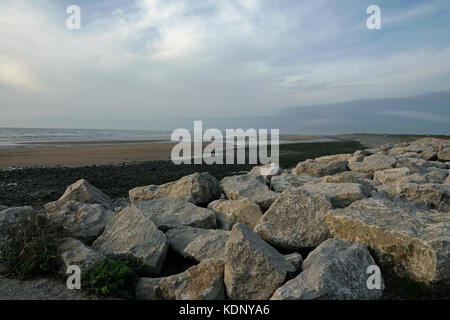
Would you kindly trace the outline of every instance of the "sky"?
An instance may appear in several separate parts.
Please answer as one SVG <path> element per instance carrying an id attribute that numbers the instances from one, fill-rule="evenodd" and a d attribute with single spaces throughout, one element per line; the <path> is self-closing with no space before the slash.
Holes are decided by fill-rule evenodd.
<path id="1" fill-rule="evenodd" d="M 360 119 L 367 119 L 380 104 L 379 115 L 405 122 L 405 127 L 397 128 L 394 122 L 373 127 L 372 131 L 407 132 L 415 133 L 420 120 L 420 132 L 450 134 L 450 18 L 450 4 L 449 0 L 409 1 L 373 0 L 326 0 L 107 0 L 1 0 L 0 8 L 0 127 L 102 128 L 121 129 L 166 129 L 183 119 L 228 119 L 232 126 L 232 119 L 280 119 L 276 124 L 282 127 L 295 116 L 302 125 L 293 126 L 299 131 L 325 131 L 331 127 L 340 132 L 364 129 L 365 125 L 351 126 Z M 381 30 L 369 30 L 366 25 L 368 5 L 377 4 L 381 10 Z M 69 30 L 66 25 L 68 5 L 78 5 L 81 10 L 81 30 Z M 340 127 L 332 126 L 337 113 L 354 120 Z M 433 97 L 432 104 L 426 97 Z"/>

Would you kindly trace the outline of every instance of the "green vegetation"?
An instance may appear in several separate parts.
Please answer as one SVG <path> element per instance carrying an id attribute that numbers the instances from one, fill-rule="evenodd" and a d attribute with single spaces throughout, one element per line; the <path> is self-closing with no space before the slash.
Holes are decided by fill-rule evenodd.
<path id="1" fill-rule="evenodd" d="M 0 251 L 0 262 L 5 268 L 8 276 L 22 279 L 26 279 L 44 275 L 56 274 L 60 263 L 57 251 L 58 244 L 63 236 L 64 238 L 64 232 L 59 228 L 50 224 L 46 217 L 36 213 L 32 213 L 23 217 L 16 223 L 10 227 L 7 234 L 10 239 L 6 245 L 4 245 Z"/>
<path id="2" fill-rule="evenodd" d="M 90 271 L 87 272 L 82 275 L 82 288 L 90 292 L 99 296 L 108 296 L 126 299 L 133 299 L 135 295 L 135 286 L 138 279 L 138 276 L 129 265 L 130 264 L 126 261 L 105 259 Z"/>

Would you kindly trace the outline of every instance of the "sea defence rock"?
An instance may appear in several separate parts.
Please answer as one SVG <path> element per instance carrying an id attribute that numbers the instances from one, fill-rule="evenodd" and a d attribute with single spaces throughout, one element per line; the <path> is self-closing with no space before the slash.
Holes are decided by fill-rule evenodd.
<path id="1" fill-rule="evenodd" d="M 94 250 L 84 244 L 80 241 L 72 238 L 65 238 L 58 248 L 58 252 L 60 256 L 62 263 L 60 273 L 66 275 L 67 268 L 72 265 L 75 265 L 79 267 L 82 273 L 91 270 L 93 267 L 102 262 L 105 257 L 100 254 Z"/>
<path id="2" fill-rule="evenodd" d="M 295 267 L 295 272 L 297 272 L 301 271 L 303 260 L 303 258 L 301 254 L 299 253 L 294 253 L 290 254 L 284 255 L 285 259 Z"/>
<path id="3" fill-rule="evenodd" d="M 292 171 L 293 174 L 307 174 L 318 177 L 321 177 L 347 171 L 349 170 L 348 167 L 349 162 L 346 160 L 339 160 L 335 158 L 323 158 L 311 159 L 298 163 L 296 167 Z"/>
<path id="4" fill-rule="evenodd" d="M 310 253 L 303 263 L 303 271 L 295 278 L 289 281 L 277 290 L 271 299 L 276 300 L 301 300 L 320 299 L 341 300 L 356 299 L 363 300 L 380 298 L 384 289 L 384 284 L 381 277 L 380 288 L 369 289 L 367 285 L 368 276 L 367 269 L 371 266 L 376 266 L 375 262 L 368 250 L 364 245 L 340 239 L 328 239 Z"/>
<path id="5" fill-rule="evenodd" d="M 386 169 L 393 168 L 397 162 L 397 158 L 393 156 L 381 154 L 374 154 L 364 158 L 364 160 L 360 162 L 355 162 L 349 163 L 349 167 L 351 171 L 363 172 L 370 173 L 374 173 L 374 172 Z"/>
<path id="6" fill-rule="evenodd" d="M 450 278 L 450 216 L 446 213 L 416 208 L 409 204 L 380 199 L 369 198 L 355 202 L 347 208 L 330 210 L 326 217 L 326 222 L 332 235 L 337 238 L 352 240 L 360 242 L 368 246 L 375 255 L 378 262 L 388 270 L 392 270 L 400 276 L 407 276 L 422 282 L 434 282 Z"/>
<path id="7" fill-rule="evenodd" d="M 376 181 L 379 181 L 383 183 L 395 182 L 399 180 L 402 177 L 410 175 L 410 169 L 406 167 L 401 167 L 397 168 L 388 169 L 377 171 L 374 174 L 374 178 L 372 178 Z"/>
<path id="8" fill-rule="evenodd" d="M 184 257 L 199 262 L 213 258 L 220 260 L 224 259 L 226 241 L 228 240 L 230 233 L 229 231 L 219 230 L 211 230 L 188 227 L 179 227 L 181 228 L 172 229 L 165 233 L 171 247 Z"/>
<path id="9" fill-rule="evenodd" d="M 275 290 L 282 285 L 288 272 L 295 272 L 294 266 L 286 260 L 287 259 L 263 240 L 256 234 L 248 229 L 245 225 L 238 223 L 233 228 L 230 237 L 226 243 L 225 256 L 225 264 L 224 281 L 228 296 L 232 299 L 245 299 L 264 300 L 270 298 Z"/>
<path id="10" fill-rule="evenodd" d="M 254 231 L 266 241 L 274 246 L 290 250 L 297 250 L 303 248 L 313 247 L 318 245 L 331 236 L 325 223 L 325 215 L 332 207 L 330 200 L 322 194 L 299 189 L 290 189 L 283 192 L 280 196 L 263 216 L 255 227 Z"/>
<path id="11" fill-rule="evenodd" d="M 220 184 L 216 178 L 206 172 L 204 173 L 195 173 L 181 178 L 181 179 L 158 186 L 153 185 L 135 188 L 129 191 L 129 196 L 132 203 L 140 201 L 145 201 L 163 198 L 179 198 L 193 203 L 197 205 L 205 205 L 214 200 L 219 198 L 221 193 Z"/>
<path id="12" fill-rule="evenodd" d="M 54 224 L 62 225 L 64 229 L 68 231 L 76 237 L 80 238 L 88 242 L 91 242 L 101 235 L 108 222 L 115 216 L 115 212 L 105 209 L 101 204 L 88 204 L 75 201 L 68 201 L 57 210 L 47 214 L 49 221 Z"/>
<path id="13" fill-rule="evenodd" d="M 138 211 L 131 207 L 127 207 L 119 213 L 109 222 L 101 236 L 93 243 L 92 248 L 102 254 L 108 257 L 129 259 L 141 265 L 149 272 L 155 274 L 159 273 L 165 258 L 168 247 L 167 240 L 163 232 L 160 231 L 150 219 L 144 216 Z"/>
<path id="14" fill-rule="evenodd" d="M 221 185 L 222 189 L 226 196 L 230 200 L 237 200 L 241 199 L 246 198 L 253 201 L 258 204 L 263 212 L 266 211 L 279 195 L 279 194 L 270 190 L 267 185 L 256 178 L 248 175 L 235 175 L 237 176 L 226 177 L 221 181 Z"/>
<path id="15" fill-rule="evenodd" d="M 131 205 L 132 208 L 137 211 L 143 216 L 153 221 L 158 228 L 165 232 L 170 229 L 185 226 L 209 229 L 216 229 L 216 220 L 214 211 L 196 206 L 190 202 L 177 198 L 162 198 L 154 200 L 138 202 Z"/>
<path id="16" fill-rule="evenodd" d="M 19 221 L 25 217 L 29 216 L 35 212 L 33 208 L 29 206 L 25 206 L 21 207 L 13 207 L 0 211 L 0 250 L 10 239 L 8 234 L 9 228 L 14 227 Z"/>
<path id="17" fill-rule="evenodd" d="M 269 182 L 273 176 L 276 176 L 282 173 L 283 170 L 275 163 L 269 163 L 267 164 L 253 167 L 248 173 L 248 175 L 253 176 L 262 176 L 265 180 Z"/>
<path id="18" fill-rule="evenodd" d="M 446 147 L 446 148 L 438 152 L 440 153 L 437 154 L 437 158 L 441 161 L 445 162 L 450 161 L 450 147 Z"/>
<path id="19" fill-rule="evenodd" d="M 427 207 L 431 209 L 436 209 L 443 212 L 450 212 L 450 186 L 441 184 L 432 184 L 428 183 L 424 184 L 410 183 L 398 183 L 396 186 L 396 197 L 401 200 L 408 201 L 418 204 L 419 206 L 423 206 Z"/>
<path id="20" fill-rule="evenodd" d="M 367 197 L 369 194 L 367 190 L 363 185 L 356 183 L 320 183 L 316 184 L 307 184 L 299 189 L 310 191 L 308 192 L 320 194 L 328 198 L 331 202 L 334 208 L 341 208 L 345 207 L 349 205 L 353 202 Z"/>
<path id="21" fill-rule="evenodd" d="M 212 210 L 216 213 L 216 220 L 218 228 L 226 230 L 230 230 L 235 223 L 240 222 L 246 225 L 251 229 L 253 229 L 263 215 L 259 206 L 254 202 L 248 199 L 244 198 L 239 200 L 226 200 L 222 199 L 211 202 L 207 207 Z"/>
<path id="22" fill-rule="evenodd" d="M 182 273 L 168 277 L 162 278 L 141 278 L 138 283 L 136 289 L 136 295 L 138 299 L 147 300 L 221 300 L 225 299 L 224 281 L 224 270 L 223 261 L 214 259 L 209 259 L 203 261 L 198 265 L 192 267 Z"/>
<path id="23" fill-rule="evenodd" d="M 319 178 L 306 174 L 285 174 L 273 177 L 270 184 L 273 191 L 281 193 L 287 189 L 297 188 L 309 183 L 317 183 L 320 181 Z"/>
<path id="24" fill-rule="evenodd" d="M 102 205 L 105 209 L 113 211 L 114 207 L 112 202 L 110 198 L 98 189 L 90 184 L 87 180 L 81 179 L 76 182 L 68 187 L 63 195 L 56 201 L 46 204 L 45 208 L 48 213 L 53 212 L 57 210 L 71 200 L 84 203 L 93 204 L 98 204 Z"/>

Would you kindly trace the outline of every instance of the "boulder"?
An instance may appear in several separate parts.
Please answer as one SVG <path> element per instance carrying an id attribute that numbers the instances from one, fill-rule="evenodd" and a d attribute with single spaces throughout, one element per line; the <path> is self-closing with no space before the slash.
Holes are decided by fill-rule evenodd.
<path id="1" fill-rule="evenodd" d="M 284 255 L 285 259 L 295 267 L 295 272 L 300 272 L 302 268 L 303 258 L 301 254 L 296 252 L 290 254 Z"/>
<path id="2" fill-rule="evenodd" d="M 444 184 L 446 185 L 450 185 L 450 176 L 448 176 L 445 181 Z"/>
<path id="3" fill-rule="evenodd" d="M 48 213 L 54 212 L 71 200 L 84 203 L 93 204 L 98 204 L 102 205 L 105 209 L 114 211 L 114 207 L 111 199 L 98 189 L 90 184 L 87 180 L 81 179 L 76 182 L 68 187 L 63 195 L 56 201 L 46 204 L 45 208 Z"/>
<path id="4" fill-rule="evenodd" d="M 245 225 L 238 223 L 233 228 L 230 237 L 226 243 L 225 256 L 225 264 L 224 281 L 229 299 L 241 299 L 264 300 L 270 298 L 275 290 L 282 285 L 286 278 L 287 272 L 295 272 L 294 266 L 290 263 L 279 253 L 256 234 L 248 229 Z"/>
<path id="5" fill-rule="evenodd" d="M 141 265 L 149 272 L 155 274 L 159 273 L 164 261 L 168 247 L 167 240 L 163 232 L 160 231 L 150 219 L 144 216 L 138 211 L 131 207 L 127 207 L 114 217 L 107 225 L 103 234 L 93 243 L 92 248 L 105 256 L 115 258 L 125 258 Z"/>
<path id="6" fill-rule="evenodd" d="M 379 289 L 375 288 L 369 289 L 367 283 L 369 276 L 367 272 L 369 266 L 376 266 L 375 262 L 368 250 L 364 245 L 340 239 L 328 239 L 310 253 L 303 263 L 303 271 L 295 278 L 289 281 L 277 290 L 271 299 L 274 300 L 306 300 L 315 299 L 338 300 L 360 300 L 377 299 L 381 297 L 384 289 L 384 283 L 382 277 L 380 280 L 380 285 Z"/>
<path id="7" fill-rule="evenodd" d="M 434 184 L 428 183 L 424 184 L 410 183 L 407 184 L 403 183 L 397 183 L 396 188 L 396 195 L 400 200 L 410 201 L 423 206 L 445 212 L 450 212 L 450 186 L 445 185 L 441 184 Z"/>
<path id="8" fill-rule="evenodd" d="M 246 225 L 252 230 L 258 222 L 262 215 L 260 207 L 254 202 L 248 199 L 244 198 L 239 200 L 218 200 L 211 202 L 207 207 L 212 210 L 216 213 L 216 217 L 217 227 L 221 229 L 230 230 L 235 223 L 240 222 Z"/>
<path id="9" fill-rule="evenodd" d="M 368 190 L 363 185 L 356 183 L 319 183 L 315 184 L 308 184 L 298 189 L 306 190 L 312 193 L 320 194 L 328 198 L 331 202 L 334 208 L 341 208 L 345 207 L 349 205 L 353 202 L 367 197 L 369 194 Z"/>
<path id="10" fill-rule="evenodd" d="M 74 236 L 82 239 L 88 242 L 91 242 L 101 235 L 108 222 L 115 216 L 115 212 L 105 209 L 101 204 L 89 204 L 73 201 L 68 201 L 57 210 L 47 214 L 49 221 L 54 224 L 62 225 L 64 229 L 71 233 Z"/>
<path id="11" fill-rule="evenodd" d="M 281 193 L 287 189 L 290 189 L 300 187 L 308 183 L 316 183 L 320 181 L 319 178 L 306 174 L 284 174 L 282 175 L 273 177 L 270 184 L 273 191 Z"/>
<path id="12" fill-rule="evenodd" d="M 330 210 L 326 217 L 326 222 L 333 237 L 360 242 L 368 246 L 375 255 L 377 262 L 387 270 L 393 271 L 400 276 L 407 276 L 419 281 L 434 282 L 450 278 L 450 215 L 439 212 L 416 208 L 408 204 L 381 199 L 370 198 L 355 202 L 347 208 Z"/>
<path id="13" fill-rule="evenodd" d="M 290 250 L 295 250 L 317 246 L 330 236 L 328 229 L 325 223 L 325 215 L 332 207 L 330 200 L 322 194 L 318 193 L 313 193 L 306 190 L 296 189 L 290 189 L 283 192 L 264 215 L 254 229 L 256 233 L 269 243 L 274 246 Z"/>
<path id="14" fill-rule="evenodd" d="M 153 221 L 158 228 L 165 232 L 170 229 L 185 226 L 209 229 L 216 229 L 216 220 L 214 211 L 196 206 L 190 202 L 177 198 L 162 198 L 157 200 L 137 202 L 131 205 L 131 207 L 145 217 Z"/>
<path id="15" fill-rule="evenodd" d="M 309 159 L 305 161 L 298 163 L 296 167 L 292 171 L 293 174 L 307 174 L 312 175 L 318 177 L 322 177 L 328 175 L 332 175 L 341 172 L 348 171 L 348 160 L 341 161 L 337 160 L 338 161 L 332 161 L 329 159 L 324 160 L 322 157 L 322 161 L 315 159 L 316 160 Z"/>
<path id="16" fill-rule="evenodd" d="M 209 259 L 203 261 L 199 264 L 190 268 L 182 273 L 168 277 L 162 278 L 141 278 L 138 283 L 136 289 L 136 295 L 138 299 L 145 300 L 221 300 L 225 299 L 224 281 L 224 270 L 223 261 L 214 259 Z"/>
<path id="17" fill-rule="evenodd" d="M 171 247 L 184 257 L 199 262 L 208 259 L 214 258 L 220 260 L 224 260 L 225 246 L 230 234 L 230 231 L 218 230 L 211 230 L 188 227 L 179 227 L 181 228 L 172 229 L 166 232 L 166 236 Z"/>
<path id="18" fill-rule="evenodd" d="M 16 224 L 22 219 L 28 217 L 36 211 L 32 207 L 28 206 L 23 207 L 13 207 L 0 211 L 0 250 L 10 239 L 8 233 L 10 227 L 12 227 Z"/>
<path id="19" fill-rule="evenodd" d="M 228 200 L 238 200 L 243 198 L 247 198 L 253 201 L 259 205 L 262 211 L 266 211 L 279 195 L 279 194 L 270 190 L 267 185 L 256 178 L 251 176 L 245 175 L 235 175 L 237 176 L 226 177 L 221 181 L 221 185 L 224 192 Z"/>
<path id="20" fill-rule="evenodd" d="M 94 250 L 84 244 L 78 240 L 71 238 L 65 238 L 61 243 L 58 248 L 58 252 L 60 256 L 62 262 L 62 266 L 60 272 L 61 274 L 66 275 L 67 268 L 72 265 L 75 265 L 79 267 L 82 273 L 91 270 L 95 266 L 103 261 L 105 257 L 100 254 Z"/>
<path id="21" fill-rule="evenodd" d="M 206 172 L 204 173 L 195 173 L 181 178 L 181 179 L 158 186 L 153 185 L 149 186 L 135 188 L 129 191 L 129 196 L 132 203 L 140 201 L 145 201 L 163 198 L 179 198 L 193 203 L 197 205 L 206 205 L 210 202 L 220 197 L 221 191 L 219 181 L 215 178 Z"/>
<path id="22" fill-rule="evenodd" d="M 380 154 L 376 154 L 365 157 L 362 162 L 355 162 L 349 163 L 349 167 L 351 171 L 364 172 L 369 173 L 373 173 L 376 171 L 392 168 L 394 167 L 397 161 L 397 158 L 393 156 Z"/>
<path id="23" fill-rule="evenodd" d="M 270 181 L 273 176 L 276 176 L 282 173 L 282 169 L 275 163 L 264 164 L 266 165 L 257 166 L 253 167 L 249 172 L 248 175 L 253 176 L 262 176 L 265 180 Z"/>
<path id="24" fill-rule="evenodd" d="M 441 161 L 445 162 L 450 161 L 450 148 L 446 148 L 446 149 L 439 151 L 438 155 L 437 153 L 437 158 Z"/>
<path id="25" fill-rule="evenodd" d="M 406 167 L 401 167 L 397 168 L 388 169 L 377 171 L 374 174 L 374 178 L 372 178 L 376 181 L 379 181 L 383 183 L 395 182 L 400 178 L 406 176 L 410 174 L 410 170 Z"/>

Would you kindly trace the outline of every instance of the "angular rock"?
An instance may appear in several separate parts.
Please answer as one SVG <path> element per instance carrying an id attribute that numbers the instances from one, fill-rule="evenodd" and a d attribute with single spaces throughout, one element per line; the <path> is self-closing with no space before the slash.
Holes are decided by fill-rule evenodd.
<path id="1" fill-rule="evenodd" d="M 343 161 L 331 161 L 328 159 L 320 161 L 321 160 L 314 160 L 308 159 L 308 160 L 298 163 L 296 167 L 292 171 L 293 174 L 307 174 L 312 175 L 318 177 L 322 177 L 327 175 L 331 175 L 342 172 L 348 171 L 348 164 L 349 164 L 347 160 Z"/>
<path id="2" fill-rule="evenodd" d="M 444 184 L 446 185 L 450 185 L 450 176 L 448 176 L 445 181 Z"/>
<path id="3" fill-rule="evenodd" d="M 223 261 L 214 259 L 209 259 L 203 261 L 198 265 L 192 267 L 182 273 L 168 277 L 162 278 L 141 278 L 136 287 L 136 295 L 138 299 L 153 300 L 221 300 L 225 299 L 224 281 L 224 270 Z"/>
<path id="4" fill-rule="evenodd" d="M 22 207 L 14 207 L 10 208 L 0 211 L 0 250 L 10 239 L 8 234 L 9 228 L 15 226 L 21 219 L 29 216 L 35 212 L 33 208 L 29 206 Z"/>
<path id="5" fill-rule="evenodd" d="M 450 212 L 450 187 L 446 185 L 438 184 L 433 184 L 429 183 L 423 184 L 410 183 L 406 184 L 401 183 L 397 183 L 396 188 L 396 194 L 398 198 L 403 200 L 410 201 L 423 206 L 445 212 Z"/>
<path id="6" fill-rule="evenodd" d="M 437 158 L 441 161 L 445 162 L 450 161 L 450 148 L 447 148 L 438 152 Z"/>
<path id="7" fill-rule="evenodd" d="M 375 154 L 370 156 L 365 157 L 362 162 L 355 162 L 349 163 L 349 167 L 351 171 L 364 172 L 369 173 L 373 173 L 376 171 L 392 168 L 396 165 L 397 160 L 394 156 L 379 154 Z"/>
<path id="8" fill-rule="evenodd" d="M 249 172 L 248 175 L 253 176 L 262 176 L 265 180 L 270 181 L 272 176 L 276 176 L 282 173 L 282 169 L 275 163 L 269 163 L 269 164 L 258 166 L 253 167 Z"/>
<path id="9" fill-rule="evenodd" d="M 91 270 L 93 267 L 102 262 L 105 257 L 100 254 L 94 250 L 84 244 L 80 241 L 72 238 L 65 238 L 58 248 L 58 252 L 62 261 L 62 265 L 60 273 L 66 275 L 67 268 L 72 265 L 76 265 L 80 268 L 82 273 Z"/>
<path id="10" fill-rule="evenodd" d="M 224 260 L 225 245 L 230 235 L 230 231 L 218 230 L 211 230 L 188 227 L 182 227 L 180 228 L 172 229 L 166 232 L 166 236 L 171 247 L 176 251 L 186 258 L 194 260 L 198 262 L 212 258 L 220 260 Z"/>
<path id="11" fill-rule="evenodd" d="M 380 282 L 380 289 L 375 288 L 371 290 L 367 286 L 368 275 L 367 268 L 376 264 L 374 260 L 365 246 L 361 244 L 339 239 L 328 239 L 309 254 L 307 258 L 303 263 L 303 272 L 293 279 L 288 282 L 277 290 L 271 299 L 276 300 L 306 300 L 315 299 L 338 300 L 360 300 L 377 299 L 381 297 L 384 289 L 384 283 L 382 278 Z"/>
<path id="12" fill-rule="evenodd" d="M 367 197 L 369 194 L 367 189 L 363 185 L 356 183 L 319 183 L 315 184 L 308 184 L 298 189 L 306 190 L 312 193 L 317 193 L 322 195 L 328 198 L 331 202 L 334 208 L 341 208 L 345 207 L 349 205 L 353 202 Z"/>
<path id="13" fill-rule="evenodd" d="M 123 258 L 131 260 L 142 265 L 149 272 L 155 274 L 159 273 L 165 258 L 168 247 L 167 240 L 163 232 L 160 231 L 151 220 L 143 215 L 132 207 L 127 207 L 119 213 L 108 223 L 103 234 L 93 243 L 92 248 L 102 254 L 108 257 Z"/>
<path id="14" fill-rule="evenodd" d="M 303 258 L 301 254 L 297 253 L 291 253 L 293 254 L 288 254 L 284 256 L 287 261 L 292 264 L 295 268 L 295 272 L 297 272 L 301 271 L 303 260 Z"/>
<path id="15" fill-rule="evenodd" d="M 46 211 L 49 213 L 57 210 L 71 200 L 91 204 L 100 204 L 108 210 L 115 210 L 111 199 L 98 189 L 90 184 L 87 180 L 81 179 L 76 182 L 68 187 L 63 195 L 56 201 L 46 204 L 45 207 Z"/>
<path id="16" fill-rule="evenodd" d="M 177 198 L 163 198 L 155 200 L 138 202 L 131 205 L 131 207 L 145 217 L 153 221 L 158 228 L 165 232 L 170 229 L 185 226 L 209 229 L 216 229 L 216 220 L 214 211 L 196 206 L 190 202 Z"/>
<path id="17" fill-rule="evenodd" d="M 254 177 L 246 175 L 238 175 L 236 176 L 226 177 L 221 181 L 221 185 L 224 192 L 226 196 L 229 200 L 238 200 L 243 198 L 247 198 L 253 201 L 259 205 L 262 211 L 266 211 L 279 195 L 278 193 L 269 190 L 268 186 L 260 181 Z"/>
<path id="18" fill-rule="evenodd" d="M 129 191 L 129 196 L 132 203 L 140 201 L 145 201 L 163 198 L 179 198 L 193 203 L 197 205 L 205 205 L 214 200 L 219 198 L 221 193 L 220 184 L 216 178 L 206 172 L 204 173 L 195 173 L 181 178 L 181 179 L 158 186 L 150 185 L 152 186 L 138 187 Z"/>
<path id="19" fill-rule="evenodd" d="M 378 199 L 370 198 L 355 202 L 347 208 L 332 210 L 327 214 L 326 221 L 333 237 L 360 242 L 368 246 L 375 255 L 377 261 L 387 270 L 392 270 L 400 276 L 407 276 L 419 281 L 432 282 L 450 279 L 450 215 L 439 212 L 416 208 L 408 204 L 390 201 L 385 199 Z"/>
<path id="20" fill-rule="evenodd" d="M 273 177 L 270 184 L 273 191 L 281 193 L 287 189 L 290 189 L 300 187 L 308 183 L 316 183 L 320 181 L 319 178 L 306 174 L 284 174 L 282 175 Z"/>
<path id="21" fill-rule="evenodd" d="M 374 174 L 374 178 L 372 178 L 376 181 L 379 181 L 383 183 L 395 182 L 400 178 L 406 176 L 410 174 L 410 170 L 406 167 L 401 167 L 397 168 L 388 169 L 377 171 Z"/>
<path id="22" fill-rule="evenodd" d="M 211 202 L 208 206 L 208 208 L 216 212 L 216 220 L 218 228 L 226 230 L 230 230 L 235 223 L 240 222 L 246 225 L 252 230 L 258 222 L 262 215 L 260 207 L 254 202 L 248 199 L 244 198 L 239 200 L 218 200 Z"/>
<path id="23" fill-rule="evenodd" d="M 322 194 L 314 193 L 299 189 L 291 189 L 283 192 L 280 196 L 263 216 L 255 228 L 255 232 L 270 244 L 279 247 L 290 250 L 295 250 L 317 246 L 326 239 L 330 237 L 329 231 L 325 223 L 325 215 L 332 207 L 330 200 Z"/>
<path id="24" fill-rule="evenodd" d="M 105 209 L 101 204 L 89 204 L 73 201 L 68 201 L 57 210 L 47 214 L 49 221 L 54 224 L 58 224 L 62 225 L 64 229 L 68 231 L 75 236 L 87 241 L 90 242 L 96 239 L 103 231 L 108 222 L 115 216 L 115 212 Z"/>
<path id="25" fill-rule="evenodd" d="M 226 244 L 225 255 L 225 264 L 224 281 L 228 296 L 232 299 L 248 299 L 261 300 L 268 299 L 278 287 L 282 285 L 288 272 L 295 272 L 294 266 L 290 263 L 279 253 L 256 234 L 249 230 L 245 225 L 238 223 L 233 228 L 229 239 Z"/>

